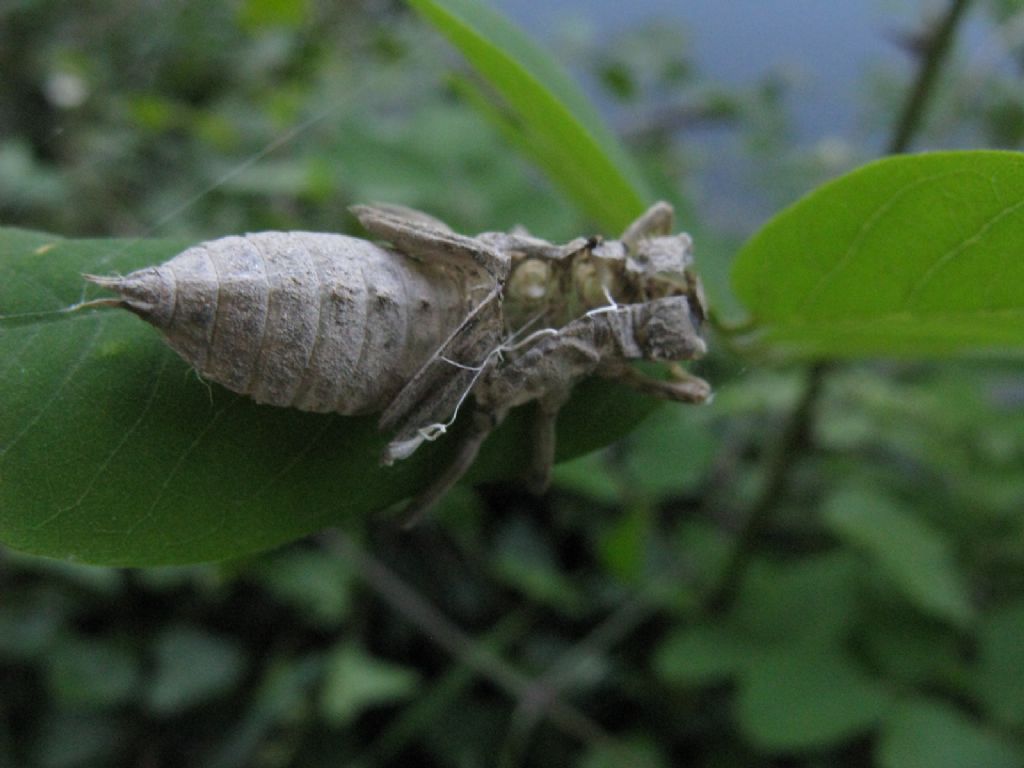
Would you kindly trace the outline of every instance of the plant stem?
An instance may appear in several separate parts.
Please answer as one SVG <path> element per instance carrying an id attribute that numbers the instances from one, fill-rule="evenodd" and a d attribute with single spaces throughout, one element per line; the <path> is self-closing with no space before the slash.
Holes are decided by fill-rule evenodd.
<path id="1" fill-rule="evenodd" d="M 767 460 L 765 481 L 738 534 L 734 548 L 717 584 L 711 589 L 702 607 L 705 612 L 725 611 L 733 603 L 752 555 L 762 534 L 768 529 L 787 492 L 793 468 L 810 445 L 816 403 L 822 390 L 825 377 L 834 364 L 820 360 L 807 371 L 801 394 L 784 424 L 780 438 L 775 443 Z M 920 129 L 924 115 L 932 98 L 941 68 L 952 47 L 956 30 L 971 0 L 952 0 L 944 15 L 933 26 L 923 45 L 918 70 L 893 131 L 888 147 L 889 154 L 905 152 Z"/>
<path id="2" fill-rule="evenodd" d="M 520 702 L 535 696 L 537 691 L 536 683 L 458 627 L 381 562 L 363 549 L 350 537 L 339 530 L 333 530 L 323 539 L 348 562 L 353 564 L 362 581 L 407 621 L 418 628 L 424 636 L 456 658 L 465 666 L 485 678 Z M 545 703 L 545 715 L 555 725 L 588 746 L 612 741 L 600 726 L 575 707 L 555 696 Z"/>
<path id="3" fill-rule="evenodd" d="M 922 52 L 921 63 L 913 85 L 905 102 L 888 147 L 888 153 L 893 154 L 902 153 L 906 151 L 920 128 L 924 115 L 938 79 L 939 72 L 952 47 L 956 29 L 971 0 L 953 0 L 942 18 L 936 22 Z"/>
<path id="4" fill-rule="evenodd" d="M 723 610 L 732 604 L 753 553 L 761 536 L 770 525 L 772 519 L 787 491 L 792 469 L 803 452 L 809 446 L 816 404 L 830 363 L 818 362 L 808 369 L 800 395 L 768 457 L 764 483 L 739 532 L 730 557 L 723 569 L 720 581 L 711 591 L 704 603 L 704 609 L 711 612 Z"/>
<path id="5" fill-rule="evenodd" d="M 572 646 L 552 663 L 545 672 L 534 679 L 531 695 L 521 697 L 514 713 L 499 765 L 508 766 L 519 764 L 532 731 L 546 715 L 552 701 L 557 701 L 566 688 L 576 680 L 581 670 L 590 660 L 603 657 L 616 645 L 656 614 L 658 607 L 640 595 L 634 595 L 594 628 L 584 639 Z"/>

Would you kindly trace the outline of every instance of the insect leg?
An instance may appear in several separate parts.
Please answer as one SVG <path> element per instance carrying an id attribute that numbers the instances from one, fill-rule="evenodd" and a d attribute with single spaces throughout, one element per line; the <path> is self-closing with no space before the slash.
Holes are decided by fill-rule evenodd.
<path id="1" fill-rule="evenodd" d="M 711 395 L 711 387 L 706 381 L 689 373 L 677 365 L 670 366 L 671 379 L 663 380 L 649 377 L 627 364 L 616 364 L 603 367 L 599 372 L 600 376 L 617 380 L 645 394 L 667 400 L 690 403 L 704 403 Z"/>
<path id="2" fill-rule="evenodd" d="M 394 432 L 394 437 L 382 458 L 384 465 L 409 455 L 425 440 L 423 430 L 447 424 L 474 385 L 491 362 L 492 353 L 498 347 L 502 328 L 500 290 L 496 287 L 492 293 L 471 311 L 449 338 L 408 382 L 384 411 L 379 422 L 380 428 Z"/>
<path id="3" fill-rule="evenodd" d="M 453 231 L 445 222 L 425 212 L 395 203 L 378 203 L 357 206 L 351 210 L 362 219 L 364 215 L 369 218 L 374 217 L 385 216 L 394 219 L 404 219 L 410 225 L 420 225 L 430 227 L 447 232 Z"/>
<path id="4" fill-rule="evenodd" d="M 674 227 L 674 208 L 668 203 L 660 200 L 649 208 L 627 227 L 620 240 L 632 251 L 640 240 L 652 237 L 671 235 Z"/>
<path id="5" fill-rule="evenodd" d="M 555 430 L 558 413 L 568 398 L 568 392 L 555 392 L 538 400 L 538 408 L 533 426 L 534 434 L 532 465 L 527 481 L 528 488 L 533 493 L 539 495 L 545 492 L 550 484 L 551 472 L 554 462 L 556 442 L 556 434 Z"/>
<path id="6" fill-rule="evenodd" d="M 441 499 L 463 476 L 475 461 L 482 444 L 503 419 L 505 413 L 493 414 L 482 411 L 475 411 L 469 431 L 463 437 L 457 449 L 455 457 L 449 465 L 419 494 L 408 504 L 403 514 L 404 518 L 403 527 L 412 527 L 423 519 L 437 501 Z"/>
<path id="7" fill-rule="evenodd" d="M 351 211 L 371 234 L 388 242 L 398 250 L 409 256 L 448 263 L 464 267 L 468 266 L 481 268 L 499 282 L 505 281 L 510 268 L 510 259 L 507 253 L 494 248 L 482 240 L 457 234 L 445 226 L 432 223 L 432 217 L 412 215 L 391 207 L 381 206 L 357 206 L 350 207 Z"/>
<path id="8" fill-rule="evenodd" d="M 561 261 L 567 259 L 588 248 L 595 248 L 600 239 L 579 237 L 565 244 L 557 244 L 523 233 L 487 232 L 479 234 L 477 239 L 502 252 L 520 254 L 525 258 L 533 258 L 549 261 Z"/>

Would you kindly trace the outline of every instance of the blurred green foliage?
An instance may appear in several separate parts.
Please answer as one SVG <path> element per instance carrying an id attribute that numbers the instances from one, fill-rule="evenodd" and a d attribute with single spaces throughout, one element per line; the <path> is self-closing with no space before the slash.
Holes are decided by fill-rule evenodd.
<path id="1" fill-rule="evenodd" d="M 717 397 L 709 408 L 663 408 L 619 445 L 558 467 L 555 491 L 539 501 L 506 484 L 454 493 L 433 523 L 407 534 L 370 519 L 249 561 L 140 571 L 94 568 L 0 552 L 0 766 L 280 766 L 393 765 L 766 766 L 995 767 L 1024 765 L 1024 384 L 1019 365 L 1005 362 L 851 364 L 830 372 L 815 410 L 812 433 L 727 605 L 708 604 L 731 567 L 737 532 L 762 487 L 770 452 L 802 386 L 799 370 L 750 369 L 719 342 L 703 373 L 717 383 Z M 269 227 L 339 230 L 349 201 L 384 198 L 426 208 L 469 230 L 525 224 L 552 237 L 576 235 L 586 225 L 485 120 L 440 85 L 451 60 L 416 19 L 385 3 L 74 4 L 24 1 L 0 8 L 0 216 L 3 222 L 72 234 L 198 236 Z M 670 42 L 581 59 L 622 99 L 685 93 L 701 108 L 725 102 L 747 131 L 759 97 L 712 94 Z M 1011 86 L 963 91 L 956 69 L 930 137 L 961 131 L 1011 148 L 1021 142 Z M 696 149 L 660 128 L 635 147 L 643 164 L 659 162 L 669 180 L 684 172 Z M 724 263 L 729 233 L 707 233 L 701 263 Z M 572 712 L 542 705 L 551 693 Z M 1020 4 L 1003 1 L 1002 13 L 1020 14 Z M 419 599 L 441 609 L 441 625 Z"/>

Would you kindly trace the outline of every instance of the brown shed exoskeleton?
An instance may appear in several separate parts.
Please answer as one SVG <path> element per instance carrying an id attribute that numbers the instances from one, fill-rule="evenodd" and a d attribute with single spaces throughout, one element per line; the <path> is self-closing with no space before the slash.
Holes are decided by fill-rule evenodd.
<path id="1" fill-rule="evenodd" d="M 707 349 L 700 333 L 706 310 L 699 279 L 691 271 L 692 243 L 688 234 L 673 234 L 673 209 L 665 202 L 655 204 L 614 241 L 583 237 L 561 246 L 521 233 L 487 232 L 474 237 L 461 236 L 433 217 L 399 206 L 357 206 L 352 211 L 380 244 L 342 235 L 300 232 L 264 232 L 204 242 L 159 265 L 118 277 L 86 277 L 121 296 L 98 303 L 126 307 L 159 329 L 172 347 L 203 376 L 263 403 L 312 411 L 351 414 L 381 412 L 380 427 L 393 435 L 381 459 L 384 465 L 411 455 L 421 444 L 446 432 L 471 394 L 473 419 L 453 462 L 409 507 L 418 514 L 443 495 L 469 469 L 483 441 L 513 407 L 537 400 L 536 450 L 529 482 L 536 491 L 546 487 L 554 454 L 554 427 L 557 414 L 576 382 L 592 374 L 617 379 L 654 396 L 685 402 L 703 402 L 711 393 L 708 384 L 673 365 L 671 380 L 650 379 L 629 365 L 632 360 L 676 362 L 700 357 Z"/>

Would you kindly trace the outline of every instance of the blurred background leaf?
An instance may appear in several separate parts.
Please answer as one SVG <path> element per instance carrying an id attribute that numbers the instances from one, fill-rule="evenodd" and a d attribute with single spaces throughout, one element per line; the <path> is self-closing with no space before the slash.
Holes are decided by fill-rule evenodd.
<path id="1" fill-rule="evenodd" d="M 970 720 L 967 716 L 947 704 L 922 699 L 904 703 L 889 722 L 883 734 L 879 750 L 878 763 L 881 768 L 915 768 L 919 766 L 956 767 L 971 765 L 982 765 L 1000 768 L 1020 765 L 1020 756 L 1010 745 Z"/>
<path id="2" fill-rule="evenodd" d="M 327 659 L 320 704 L 324 718 L 333 725 L 342 726 L 349 724 L 364 710 L 377 705 L 387 704 L 412 696 L 417 686 L 417 675 L 409 669 L 377 660 L 347 643 L 335 649 Z"/>
<path id="3" fill-rule="evenodd" d="M 538 500 L 510 482 L 483 482 L 449 495 L 434 522 L 405 534 L 379 518 L 353 515 L 344 526 L 265 553 L 220 563 L 132 570 L 87 566 L 0 550 L 0 766 L 204 765 L 219 768 L 420 765 L 691 765 L 707 768 L 1022 764 L 1020 627 L 1024 572 L 1024 386 L 1016 359 L 862 361 L 829 367 L 769 519 L 738 558 L 749 514 L 771 479 L 772 454 L 807 386 L 802 367 L 755 365 L 731 352 L 732 337 L 718 335 L 697 372 L 715 382 L 716 398 L 706 408 L 662 408 L 624 440 L 559 466 L 553 492 Z M 509 99 L 468 71 L 464 59 L 402 4 L 383 2 L 73 4 L 25 0 L 0 6 L 0 218 L 6 226 L 101 240 L 91 258 L 125 268 L 138 252 L 256 229 L 351 230 L 347 204 L 384 198 L 429 210 L 467 233 L 521 225 L 554 240 L 613 228 L 556 182 L 525 145 Z M 495 2 L 571 80 L 623 145 L 652 191 L 624 172 L 641 194 L 669 198 L 696 242 L 698 262 L 717 313 L 728 319 L 744 314 L 730 293 L 729 270 L 740 243 L 779 210 L 879 153 L 914 80 L 922 44 L 947 4 L 723 4 L 703 0 L 676 5 Z M 971 4 L 913 145 L 919 149 L 1020 148 L 1021 3 L 981 0 Z M 80 427 L 55 411 L 31 495 L 41 498 L 74 482 L 71 448 L 95 458 Z M 628 401 L 590 391 L 578 419 L 580 447 L 616 420 L 637 421 Z M 196 511 L 169 508 L 161 554 L 238 546 L 217 531 L 191 541 L 173 526 Z M 67 532 L 63 550 L 117 535 L 113 505 L 94 527 Z M 336 673 L 341 722 L 324 708 L 330 664 L 368 674 L 356 687 Z M 188 403 L 209 414 L 211 394 L 182 369 L 162 380 L 193 393 Z M 45 310 L 81 299 L 81 283 L 69 269 Z M 157 356 L 163 347 L 149 329 L 125 316 L 123 329 Z M 538 80 L 535 60 L 518 48 L 506 53 L 518 71 Z M 593 131 L 559 87 L 538 78 L 574 118 Z M 0 475 L 0 495 L 27 482 L 7 464 Z M 496 456 L 479 476 L 497 477 L 520 459 Z M 135 406 L 103 394 L 104 420 Z M 710 600 L 731 573 L 737 582 L 733 601 Z M 313 487 L 336 482 L 337 464 L 325 464 Z M 22 418 L 10 398 L 0 410 L 0 425 Z M 313 512 L 271 523 L 296 532 Z M 59 351 L 61 322 L 39 331 Z M 33 266 L 44 272 L 62 258 L 57 248 Z M 14 377 L 19 361 L 4 353 L 0 371 Z M 482 20 L 447 7 L 480 35 Z"/>
<path id="4" fill-rule="evenodd" d="M 518 146 L 528 152 L 547 173 L 550 179 L 583 207 L 606 231 L 618 234 L 653 201 L 632 161 L 583 94 L 540 47 L 482 2 L 475 0 L 409 0 L 409 4 L 451 40 L 504 100 L 509 110 L 503 121 L 510 133 L 518 137 Z M 463 81 L 463 87 L 474 88 L 470 81 Z"/>
<path id="5" fill-rule="evenodd" d="M 243 649 L 233 640 L 217 637 L 201 629 L 182 625 L 169 627 L 156 638 L 153 654 L 155 664 L 154 677 L 147 690 L 147 704 L 153 712 L 164 716 L 178 712 L 231 690 L 240 678 L 244 667 L 245 657 Z"/>
<path id="6" fill-rule="evenodd" d="M 923 611 L 958 624 L 963 624 L 970 620 L 972 613 L 968 588 L 952 557 L 950 544 L 942 535 L 918 521 L 900 506 L 877 494 L 848 490 L 837 493 L 824 508 L 824 522 L 852 547 L 862 549 L 884 576 L 913 603 Z"/>

